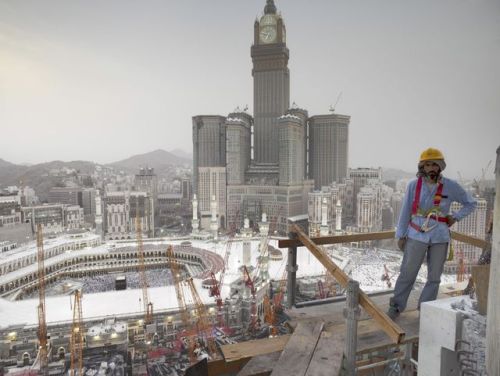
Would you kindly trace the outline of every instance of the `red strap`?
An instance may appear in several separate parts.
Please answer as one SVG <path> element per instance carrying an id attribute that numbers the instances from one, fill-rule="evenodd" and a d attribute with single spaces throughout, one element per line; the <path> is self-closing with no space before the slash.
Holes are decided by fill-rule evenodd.
<path id="1" fill-rule="evenodd" d="M 419 177 L 417 181 L 415 196 L 412 206 L 412 215 L 417 215 L 419 204 L 422 185 L 422 181 L 423 181 L 422 177 Z M 437 189 L 434 198 L 434 207 L 439 207 L 442 197 L 443 185 L 441 181 L 439 181 Z"/>
<path id="2" fill-rule="evenodd" d="M 412 215 L 416 215 L 418 210 L 422 185 L 422 177 L 418 177 L 415 194 L 415 195 L 412 207 Z"/>
<path id="3" fill-rule="evenodd" d="M 437 190 L 434 199 L 434 205 L 435 207 L 439 207 L 441 199 L 442 199 L 442 195 L 443 185 L 441 181 L 438 184 Z"/>

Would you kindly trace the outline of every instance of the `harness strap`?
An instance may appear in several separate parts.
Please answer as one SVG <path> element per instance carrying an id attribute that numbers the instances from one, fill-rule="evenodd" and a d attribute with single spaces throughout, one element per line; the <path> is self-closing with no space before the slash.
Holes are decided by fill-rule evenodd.
<path id="1" fill-rule="evenodd" d="M 432 219 L 439 222 L 445 223 L 449 222 L 448 221 L 447 217 L 442 217 L 437 214 L 442 197 L 443 185 L 441 181 L 439 181 L 436 192 L 434 196 L 433 207 L 425 217 Z M 412 204 L 412 218 L 419 215 L 419 205 L 421 190 L 422 188 L 423 178 L 420 176 L 417 181 L 416 189 L 415 194 L 414 200 Z M 415 224 L 414 222 L 410 221 L 410 226 L 416 230 L 420 232 L 427 232 L 422 227 Z M 431 212 L 436 209 L 436 214 Z"/>
<path id="2" fill-rule="evenodd" d="M 414 200 L 412 206 L 412 215 L 417 215 L 417 213 L 419 205 L 421 191 L 422 185 L 423 180 L 421 176 L 420 176 L 417 181 L 416 189 L 415 194 Z"/>

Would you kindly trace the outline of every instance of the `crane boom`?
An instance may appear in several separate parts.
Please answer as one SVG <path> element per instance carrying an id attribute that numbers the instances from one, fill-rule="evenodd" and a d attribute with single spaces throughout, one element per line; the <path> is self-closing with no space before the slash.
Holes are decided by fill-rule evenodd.
<path id="1" fill-rule="evenodd" d="M 70 376 L 82 376 L 83 364 L 83 348 L 84 344 L 83 339 L 83 334 L 84 328 L 82 322 L 82 316 L 81 293 L 79 290 L 76 290 L 74 295 L 73 314 L 73 320 L 70 340 L 71 352 L 71 369 Z"/>
<path id="2" fill-rule="evenodd" d="M 45 296 L 45 273 L 44 260 L 43 237 L 41 224 L 37 224 L 37 247 L 38 269 L 39 295 L 38 316 L 38 320 L 39 328 L 38 326 L 39 352 L 40 372 L 45 376 L 48 372 L 48 360 L 47 337 L 46 315 Z"/>
<path id="3" fill-rule="evenodd" d="M 184 296 L 181 285 L 181 278 L 180 269 L 178 264 L 175 259 L 174 251 L 172 246 L 168 246 L 166 254 L 167 258 L 167 262 L 170 269 L 174 283 L 181 319 L 184 328 L 184 332 L 187 339 L 188 345 L 188 353 L 190 361 L 194 362 L 196 359 L 193 352 L 194 350 L 194 345 L 192 337 L 188 332 L 191 326 L 189 314 L 187 310 L 185 301 Z"/>
<path id="4" fill-rule="evenodd" d="M 190 278 L 186 281 L 189 287 L 195 304 L 198 315 L 198 332 L 201 337 L 206 338 L 208 352 L 212 358 L 217 357 L 217 350 L 213 336 L 212 331 L 212 326 L 208 317 L 208 314 L 205 306 L 197 291 L 192 278 Z"/>

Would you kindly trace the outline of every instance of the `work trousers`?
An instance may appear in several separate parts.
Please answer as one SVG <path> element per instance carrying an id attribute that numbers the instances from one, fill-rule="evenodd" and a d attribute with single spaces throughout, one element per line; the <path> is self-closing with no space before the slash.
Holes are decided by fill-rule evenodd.
<path id="1" fill-rule="evenodd" d="M 435 300 L 437 296 L 439 288 L 440 280 L 447 254 L 448 243 L 443 243 L 429 244 L 408 238 L 404 247 L 404 253 L 399 276 L 396 282 L 393 299 L 391 298 L 390 305 L 402 313 L 406 307 L 408 298 L 412 289 L 421 266 L 426 255 L 428 272 L 427 281 L 422 291 L 419 299 L 418 308 L 422 302 Z"/>

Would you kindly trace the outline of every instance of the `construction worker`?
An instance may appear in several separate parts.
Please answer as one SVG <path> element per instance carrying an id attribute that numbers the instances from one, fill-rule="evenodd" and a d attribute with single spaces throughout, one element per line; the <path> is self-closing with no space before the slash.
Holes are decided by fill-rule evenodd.
<path id="1" fill-rule="evenodd" d="M 456 181 L 446 178 L 441 175 L 446 166 L 443 154 L 438 149 L 428 148 L 422 152 L 419 160 L 417 178 L 409 183 L 406 192 L 397 226 L 396 235 L 398 246 L 404 253 L 399 275 L 395 286 L 394 295 L 390 300 L 388 315 L 393 321 L 406 307 L 408 298 L 414 284 L 421 265 L 426 257 L 428 270 L 427 281 L 421 293 L 418 305 L 419 310 L 422 302 L 435 300 L 437 296 L 442 272 L 447 255 L 448 244 L 450 240 L 450 226 L 470 214 L 475 209 L 476 201 Z M 450 204 L 455 201 L 463 205 L 460 210 L 450 214 Z"/>

